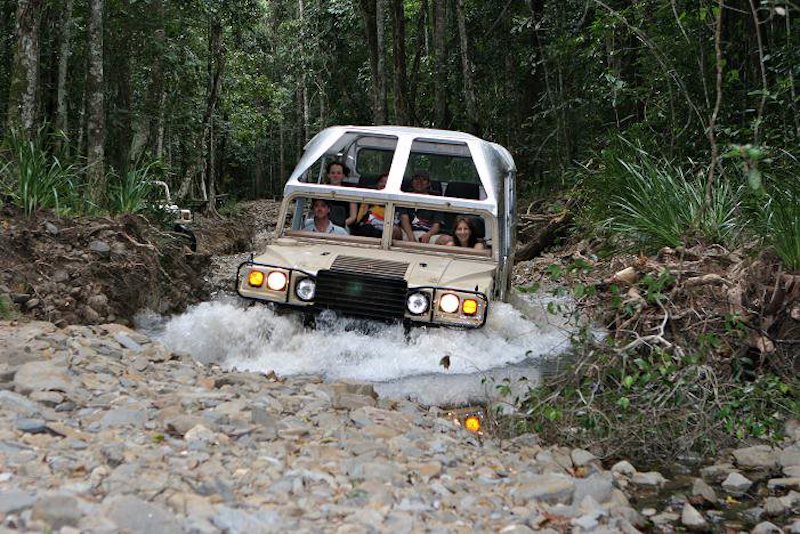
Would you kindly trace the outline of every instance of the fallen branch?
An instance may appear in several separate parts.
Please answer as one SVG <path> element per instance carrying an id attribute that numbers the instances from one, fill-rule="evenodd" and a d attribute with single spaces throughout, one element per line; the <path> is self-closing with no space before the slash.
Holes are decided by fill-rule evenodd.
<path id="1" fill-rule="evenodd" d="M 683 288 L 692 288 L 712 284 L 717 284 L 724 285 L 727 287 L 731 287 L 735 284 L 719 275 L 714 273 L 704 275 L 691 277 L 685 280 L 682 285 Z"/>
<path id="2" fill-rule="evenodd" d="M 557 238 L 563 235 L 566 229 L 573 217 L 573 213 L 567 208 L 563 213 L 553 218 L 536 234 L 532 240 L 524 245 L 516 252 L 515 261 L 527 261 L 537 256 L 554 243 Z"/>

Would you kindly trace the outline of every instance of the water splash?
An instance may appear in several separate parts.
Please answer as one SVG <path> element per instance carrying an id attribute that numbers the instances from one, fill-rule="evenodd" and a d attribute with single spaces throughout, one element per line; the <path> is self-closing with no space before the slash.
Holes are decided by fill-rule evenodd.
<path id="1" fill-rule="evenodd" d="M 244 307 L 234 298 L 200 304 L 169 320 L 156 336 L 172 350 L 187 352 L 203 363 L 217 363 L 226 368 L 265 372 L 273 371 L 279 375 L 317 374 L 328 380 L 351 379 L 373 382 L 381 396 L 409 397 L 427 404 L 457 404 L 484 399 L 492 383 L 508 379 L 515 382 L 524 377 L 531 381 L 538 381 L 535 360 L 561 352 L 567 348 L 569 333 L 564 325 L 542 313 L 542 321 L 531 322 L 510 305 L 499 303 L 495 305 L 484 328 L 477 330 L 457 330 L 442 328 L 414 328 L 407 337 L 401 325 L 390 325 L 354 320 L 326 312 L 317 319 L 317 329 L 305 329 L 298 315 L 278 313 L 267 306 Z M 449 356 L 449 369 L 442 368 L 440 360 Z"/>

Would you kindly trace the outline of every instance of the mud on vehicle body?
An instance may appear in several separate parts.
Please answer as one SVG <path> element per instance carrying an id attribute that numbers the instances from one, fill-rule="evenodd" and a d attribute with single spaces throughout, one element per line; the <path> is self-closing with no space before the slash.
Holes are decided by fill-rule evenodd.
<path id="1" fill-rule="evenodd" d="M 306 313 L 328 308 L 344 315 L 391 321 L 403 320 L 406 324 L 482 328 L 494 302 L 508 300 L 515 242 L 515 164 L 505 148 L 461 132 L 402 127 L 373 127 L 339 126 L 324 130 L 308 143 L 301 159 L 286 184 L 274 242 L 265 251 L 240 265 L 237 274 L 237 292 L 242 297 L 291 307 Z M 443 241 L 454 241 L 454 223 L 469 217 L 482 249 L 426 243 L 403 239 L 399 227 L 402 213 L 434 215 Z M 370 236 L 314 232 L 311 205 L 320 198 L 330 207 L 330 223 L 344 229 L 346 216 L 369 207 L 381 214 L 382 229 Z M 326 168 L 332 160 L 344 164 L 347 176 L 340 185 L 327 184 Z M 429 189 L 425 192 L 411 190 L 411 178 L 420 172 L 428 177 Z M 384 188 L 374 189 L 381 174 L 389 174 Z"/>

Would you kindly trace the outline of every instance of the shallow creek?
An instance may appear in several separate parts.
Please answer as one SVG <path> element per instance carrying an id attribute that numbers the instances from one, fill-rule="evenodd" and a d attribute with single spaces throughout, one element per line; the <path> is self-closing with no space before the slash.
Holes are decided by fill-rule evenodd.
<path id="1" fill-rule="evenodd" d="M 150 314 L 140 314 L 137 323 L 139 329 L 157 338 L 174 351 L 187 352 L 203 363 L 216 363 L 224 367 L 265 373 L 273 371 L 280 376 L 316 374 L 328 380 L 349 379 L 371 382 L 381 397 L 408 398 L 426 405 L 450 406 L 489 402 L 496 399 L 499 384 L 510 384 L 513 395 L 523 392 L 559 363 L 557 356 L 569 347 L 570 330 L 564 320 L 546 312 L 547 299 L 527 297 L 523 304 L 526 316 L 510 304 L 496 303 L 484 328 L 476 330 L 457 330 L 441 328 L 413 328 L 407 336 L 402 326 L 355 320 L 325 312 L 318 317 L 316 329 L 305 328 L 299 315 L 280 313 L 267 306 L 250 306 L 236 297 L 224 296 L 216 300 L 199 304 L 181 315 L 165 318 Z"/>

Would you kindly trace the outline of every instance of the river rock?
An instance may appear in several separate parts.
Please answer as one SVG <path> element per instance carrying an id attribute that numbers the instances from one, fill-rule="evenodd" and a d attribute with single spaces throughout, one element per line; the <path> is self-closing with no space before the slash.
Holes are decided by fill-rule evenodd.
<path id="1" fill-rule="evenodd" d="M 796 445 L 789 448 L 787 448 L 779 452 L 778 457 L 778 462 L 781 467 L 785 469 L 794 466 L 800 466 L 800 446 Z"/>
<path id="2" fill-rule="evenodd" d="M 731 463 L 720 463 L 705 467 L 700 470 L 701 477 L 705 480 L 712 483 L 719 484 L 729 476 L 733 472 L 737 470 Z"/>
<path id="3" fill-rule="evenodd" d="M 708 526 L 708 523 L 704 516 L 689 503 L 685 503 L 682 510 L 681 517 L 681 523 L 690 530 L 697 531 L 707 530 Z"/>
<path id="4" fill-rule="evenodd" d="M 14 377 L 14 387 L 17 392 L 25 395 L 29 394 L 33 391 L 46 391 L 53 390 L 65 392 L 69 392 L 74 387 L 71 379 L 67 373 L 66 368 L 58 365 L 54 362 L 50 361 L 33 361 L 24 364 L 18 369 Z"/>
<path id="5" fill-rule="evenodd" d="M 711 504 L 715 503 L 717 500 L 717 496 L 715 491 L 701 478 L 696 478 L 693 483 L 691 494 L 693 496 L 697 496 L 702 497 L 702 499 Z"/>
<path id="6" fill-rule="evenodd" d="M 734 450 L 732 454 L 735 460 L 736 465 L 742 468 L 749 469 L 772 469 L 777 467 L 778 462 L 777 453 L 772 447 L 765 445 L 758 445 L 756 446 Z"/>
<path id="7" fill-rule="evenodd" d="M 736 472 L 731 472 L 721 484 L 724 490 L 734 495 L 740 495 L 747 491 L 752 485 L 751 481 L 740 473 Z"/>
<path id="8" fill-rule="evenodd" d="M 571 452 L 571 458 L 572 462 L 575 467 L 582 467 L 586 465 L 596 461 L 597 457 L 590 452 L 582 449 L 573 449 Z"/>
<path id="9" fill-rule="evenodd" d="M 33 506 L 36 501 L 36 496 L 29 492 L 16 489 L 12 489 L 7 491 L 0 490 L 0 514 L 8 514 L 15 513 Z"/>
<path id="10" fill-rule="evenodd" d="M 764 502 L 763 509 L 764 507 L 764 514 L 769 517 L 776 517 L 781 516 L 787 511 L 787 507 L 784 504 L 779 498 L 773 496 L 769 496 Z"/>
<path id="11" fill-rule="evenodd" d="M 179 534 L 183 531 L 172 515 L 164 508 L 158 505 L 147 502 L 137 497 L 129 495 L 108 498 L 103 502 L 106 517 L 115 523 L 121 530 L 135 532 L 158 532 L 164 534 Z"/>
<path id="12" fill-rule="evenodd" d="M 800 478 L 780 478 L 770 479 L 767 484 L 767 485 L 770 490 L 783 489 L 789 489 L 800 490 Z"/>
<path id="13" fill-rule="evenodd" d="M 347 381 L 336 382 L 332 386 L 333 396 L 333 400 L 332 404 L 335 409 L 342 409 L 351 410 L 367 406 L 376 406 L 377 402 L 378 396 L 371 384 Z"/>
<path id="14" fill-rule="evenodd" d="M 762 522 L 755 526 L 751 532 L 751 534 L 783 534 L 782 529 L 770 522 Z"/>
<path id="15" fill-rule="evenodd" d="M 640 486 L 658 488 L 662 487 L 667 481 L 660 473 L 653 471 L 649 472 L 643 473 L 636 473 L 631 480 L 632 483 Z"/>
<path id="16" fill-rule="evenodd" d="M 77 527 L 80 520 L 84 515 L 79 508 L 79 502 L 75 497 L 68 495 L 51 495 L 40 498 L 33 507 L 31 516 L 33 520 L 37 520 L 42 521 L 54 530 L 64 529 L 62 527 Z"/>
<path id="17" fill-rule="evenodd" d="M 94 240 L 89 245 L 89 249 L 93 252 L 104 258 L 108 258 L 110 256 L 111 248 L 107 242 L 99 240 Z"/>
<path id="18" fill-rule="evenodd" d="M 569 476 L 552 473 L 540 475 L 533 475 L 530 482 L 524 483 L 510 490 L 510 494 L 513 498 L 514 502 L 519 505 L 524 505 L 532 501 L 538 501 L 554 504 L 558 503 L 565 504 L 571 503 L 575 489 L 574 481 Z"/>
<path id="19" fill-rule="evenodd" d="M 630 478 L 632 478 L 637 472 L 633 465 L 629 461 L 623 460 L 614 464 L 611 469 L 612 472 L 620 474 Z"/>

